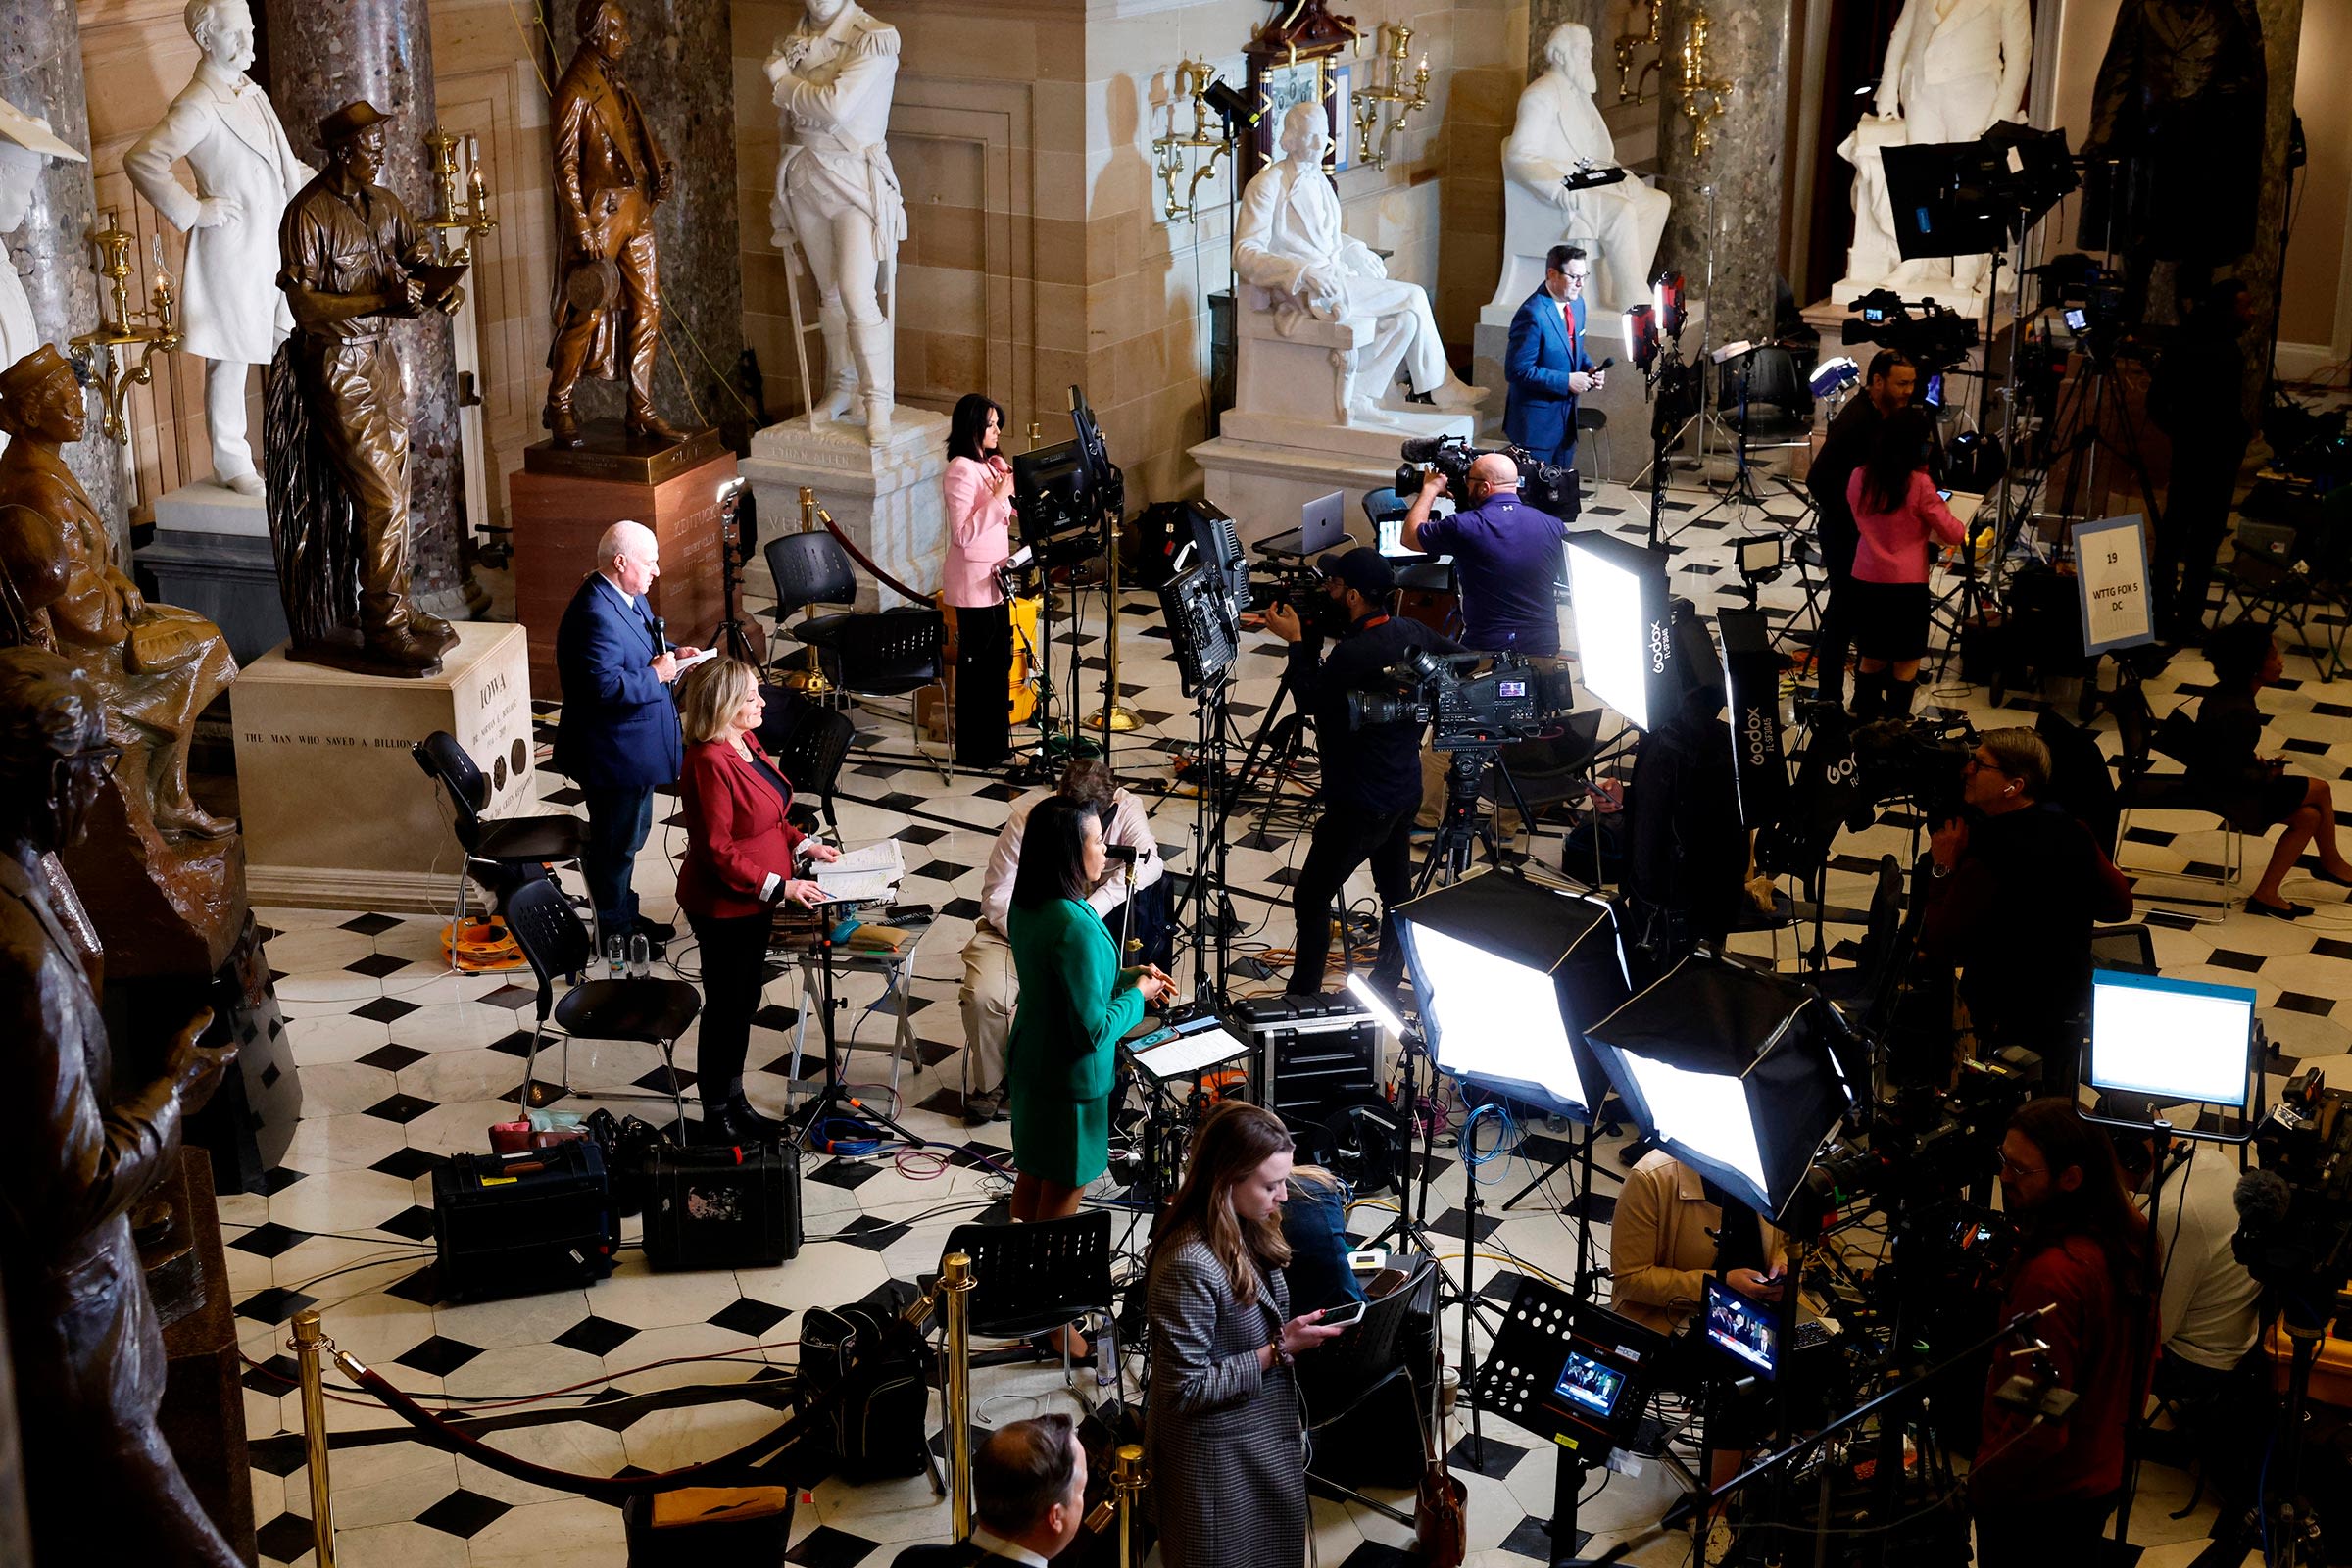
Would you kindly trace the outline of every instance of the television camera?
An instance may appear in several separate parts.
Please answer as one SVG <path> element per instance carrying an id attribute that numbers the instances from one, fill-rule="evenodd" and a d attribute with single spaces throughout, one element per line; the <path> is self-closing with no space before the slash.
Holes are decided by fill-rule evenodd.
<path id="1" fill-rule="evenodd" d="M 1858 832 L 1868 829 L 1882 806 L 1904 801 L 1915 803 L 1932 826 L 1947 819 L 1959 810 L 1964 772 L 1978 740 L 1968 721 L 1922 716 L 1903 723 L 1881 721 L 1848 727 L 1833 708 L 1815 718 L 1812 738 L 1779 819 L 1758 834 L 1755 850 L 1757 867 L 1769 875 L 1807 875 L 1820 864 L 1839 827 Z"/>
<path id="2" fill-rule="evenodd" d="M 1317 564 L 1293 561 L 1259 561 L 1249 564 L 1249 609 L 1261 612 L 1273 605 L 1286 605 L 1298 613 L 1306 636 L 1333 640 L 1348 631 L 1349 622 L 1344 606 L 1324 589 L 1326 579 Z"/>
<path id="3" fill-rule="evenodd" d="M 1904 301 L 1896 291 L 1881 287 L 1858 296 L 1850 303 L 1854 314 L 1841 324 L 1842 343 L 1873 342 L 1904 353 L 1918 366 L 1923 380 L 1958 368 L 1979 341 L 1978 322 L 1929 298 L 1913 303 Z"/>
<path id="4" fill-rule="evenodd" d="M 1446 752 L 1496 748 L 1514 741 L 1542 737 L 1551 720 L 1567 714 L 1573 707 L 1573 678 L 1567 671 L 1534 663 L 1521 656 L 1469 654 L 1440 655 L 1417 648 L 1382 674 L 1392 689 L 1386 692 L 1351 691 L 1348 697 L 1349 728 L 1401 721 L 1421 721 L 1432 725 L 1432 747 Z M 1472 667 L 1492 658 L 1485 671 L 1472 674 Z"/>
<path id="5" fill-rule="evenodd" d="M 1541 460 L 1530 450 L 1516 446 L 1481 448 L 1458 436 L 1405 438 L 1399 451 L 1402 461 L 1395 475 L 1395 488 L 1402 498 L 1418 493 L 1424 473 L 1434 469 L 1445 476 L 1448 493 L 1458 501 L 1466 500 L 1468 469 L 1478 457 L 1497 454 L 1508 457 L 1519 470 L 1519 495 L 1533 507 L 1565 520 L 1576 517 L 1579 506 L 1578 483 L 1574 469 Z"/>
<path id="6" fill-rule="evenodd" d="M 2278 1105 L 2256 1128 L 2253 1139 L 2258 1168 L 2241 1177 L 2234 1199 L 2240 1223 L 2231 1243 L 2234 1256 L 2271 1292 L 2282 1298 L 2290 1312 L 2300 1299 L 2331 1316 L 2336 1293 L 2352 1273 L 2352 1126 L 2345 1091 L 2327 1089 L 2319 1069 L 2308 1070 L 2288 1081 Z"/>

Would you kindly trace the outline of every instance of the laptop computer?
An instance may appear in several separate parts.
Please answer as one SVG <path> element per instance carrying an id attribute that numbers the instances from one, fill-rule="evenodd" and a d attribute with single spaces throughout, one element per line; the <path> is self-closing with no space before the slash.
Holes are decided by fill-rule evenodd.
<path id="1" fill-rule="evenodd" d="M 1304 503 L 1302 510 L 1298 553 L 1310 559 L 1346 544 L 1346 500 L 1344 492 L 1334 491 Z"/>

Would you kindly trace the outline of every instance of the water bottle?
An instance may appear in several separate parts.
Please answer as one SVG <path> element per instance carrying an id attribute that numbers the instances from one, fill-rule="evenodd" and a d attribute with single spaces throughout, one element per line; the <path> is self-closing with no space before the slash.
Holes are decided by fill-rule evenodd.
<path id="1" fill-rule="evenodd" d="M 1118 1380 L 1118 1372 L 1112 1356 L 1112 1336 L 1110 1325 L 1106 1322 L 1097 1340 L 1097 1387 L 1105 1389 L 1114 1387 Z"/>
<path id="2" fill-rule="evenodd" d="M 650 944 L 647 935 L 642 932 L 633 932 L 628 940 L 628 975 L 633 978 L 644 978 L 650 973 Z"/>
<path id="3" fill-rule="evenodd" d="M 618 979 L 624 975 L 626 960 L 626 948 L 624 938 L 616 933 L 608 937 L 606 943 L 606 955 L 609 978 Z"/>

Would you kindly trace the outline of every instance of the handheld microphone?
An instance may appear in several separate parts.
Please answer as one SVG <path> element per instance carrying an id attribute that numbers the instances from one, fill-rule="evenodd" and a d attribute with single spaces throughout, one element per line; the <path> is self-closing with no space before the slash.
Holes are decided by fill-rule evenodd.
<path id="1" fill-rule="evenodd" d="M 658 615 L 650 618 L 655 637 L 658 656 L 667 654 L 671 651 L 665 629 L 665 618 Z"/>
<path id="2" fill-rule="evenodd" d="M 1616 363 L 1613 355 L 1606 357 L 1593 368 L 1594 373 L 1604 371 Z"/>
<path id="3" fill-rule="evenodd" d="M 1137 861 L 1140 853 L 1136 847 L 1125 845 L 1104 844 L 1104 853 L 1107 859 L 1131 865 Z"/>

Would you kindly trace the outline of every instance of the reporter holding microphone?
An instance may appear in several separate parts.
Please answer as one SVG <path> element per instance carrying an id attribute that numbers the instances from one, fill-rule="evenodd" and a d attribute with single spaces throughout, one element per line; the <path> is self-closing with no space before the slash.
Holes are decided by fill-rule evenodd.
<path id="1" fill-rule="evenodd" d="M 810 908 L 824 900 L 818 884 L 798 874 L 808 864 L 838 859 L 840 851 L 803 834 L 787 820 L 792 788 L 755 738 L 764 707 L 753 667 L 722 656 L 691 668 L 679 682 L 678 709 L 686 745 L 679 792 L 689 839 L 677 881 L 677 901 L 698 942 L 704 997 L 696 1070 L 706 1133 L 721 1144 L 763 1141 L 780 1135 L 782 1125 L 755 1111 L 744 1093 L 743 1078 L 751 1021 L 760 1004 L 773 909 L 787 901 Z"/>

